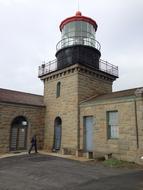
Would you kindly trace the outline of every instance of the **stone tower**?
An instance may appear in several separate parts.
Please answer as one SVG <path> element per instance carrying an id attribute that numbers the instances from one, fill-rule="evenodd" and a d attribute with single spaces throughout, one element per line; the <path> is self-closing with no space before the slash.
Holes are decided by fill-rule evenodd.
<path id="1" fill-rule="evenodd" d="M 80 115 L 79 106 L 80 102 L 85 100 L 93 96 L 97 96 L 101 94 L 112 92 L 112 84 L 114 80 L 118 77 L 118 68 L 100 59 L 101 53 L 100 51 L 101 47 L 99 43 L 95 38 L 95 34 L 97 29 L 97 25 L 95 21 L 88 17 L 84 16 L 78 11 L 75 16 L 66 19 L 62 21 L 60 25 L 61 37 L 61 41 L 57 45 L 56 60 L 50 62 L 42 65 L 39 68 L 39 78 L 44 81 L 44 101 L 46 106 L 45 123 L 45 149 L 52 151 L 58 151 L 66 153 L 75 154 L 79 150 L 80 132 L 79 127 L 80 123 Z"/>

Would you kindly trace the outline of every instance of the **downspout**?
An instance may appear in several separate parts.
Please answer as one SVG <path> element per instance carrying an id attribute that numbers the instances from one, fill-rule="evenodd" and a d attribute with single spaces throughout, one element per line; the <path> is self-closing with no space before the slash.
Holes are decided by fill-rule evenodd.
<path id="1" fill-rule="evenodd" d="M 80 148 L 80 104 L 78 102 L 78 148 L 77 146 L 79 152 Z"/>
<path id="2" fill-rule="evenodd" d="M 138 122 L 137 109 L 137 104 L 136 99 L 134 99 L 134 103 L 135 117 L 135 122 L 136 132 L 136 136 L 137 150 L 139 147 L 139 137 L 138 126 Z"/>
<path id="3" fill-rule="evenodd" d="M 80 108 L 79 93 L 79 71 L 77 67 L 77 99 L 78 97 L 77 104 L 77 121 L 78 119 L 77 123 L 78 127 L 77 125 L 77 146 L 76 155 L 78 158 L 80 146 Z"/>

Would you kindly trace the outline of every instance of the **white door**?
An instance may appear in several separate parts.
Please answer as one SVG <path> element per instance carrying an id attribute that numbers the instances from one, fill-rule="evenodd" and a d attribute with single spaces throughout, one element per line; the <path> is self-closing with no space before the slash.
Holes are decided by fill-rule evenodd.
<path id="1" fill-rule="evenodd" d="M 91 116 L 86 116 L 88 117 L 84 117 L 84 148 L 86 152 L 92 152 L 93 150 L 93 117 Z"/>

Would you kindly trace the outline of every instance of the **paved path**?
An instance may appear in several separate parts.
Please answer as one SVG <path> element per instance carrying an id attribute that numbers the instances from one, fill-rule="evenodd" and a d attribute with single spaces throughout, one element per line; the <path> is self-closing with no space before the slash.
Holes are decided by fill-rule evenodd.
<path id="1" fill-rule="evenodd" d="M 80 162 L 52 156 L 37 154 L 33 154 L 29 155 L 23 155 L 12 157 L 4 158 L 0 159 L 0 190 L 114 190 L 143 190 L 143 170 L 137 169 L 117 169 L 105 167 L 100 164 L 95 164 L 87 162 Z"/>

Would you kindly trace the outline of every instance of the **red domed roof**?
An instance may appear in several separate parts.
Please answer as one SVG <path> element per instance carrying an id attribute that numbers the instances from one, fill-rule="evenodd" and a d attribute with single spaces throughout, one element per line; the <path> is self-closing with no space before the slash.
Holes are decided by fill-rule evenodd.
<path id="1" fill-rule="evenodd" d="M 88 17 L 84 16 L 81 15 L 83 14 L 79 11 L 77 11 L 75 16 L 74 16 L 67 18 L 61 22 L 60 27 L 61 32 L 63 28 L 66 24 L 67 24 L 71 22 L 78 21 L 82 21 L 87 22 L 91 24 L 92 24 L 95 29 L 95 32 L 97 30 L 97 26 L 96 21 L 95 21 L 92 19 Z"/>

